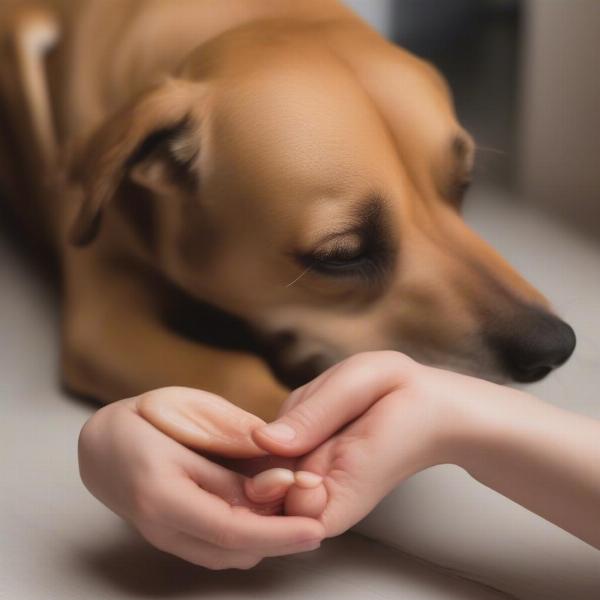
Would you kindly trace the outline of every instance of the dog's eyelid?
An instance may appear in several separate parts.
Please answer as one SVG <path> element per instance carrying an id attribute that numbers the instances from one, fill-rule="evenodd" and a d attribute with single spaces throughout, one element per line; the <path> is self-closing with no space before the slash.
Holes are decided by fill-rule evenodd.
<path id="1" fill-rule="evenodd" d="M 385 209 L 380 197 L 376 196 L 356 210 L 355 216 L 358 220 L 354 225 L 338 232 L 333 232 L 321 239 L 320 243 L 315 245 L 312 251 L 296 253 L 295 258 L 304 266 L 321 275 L 341 277 L 348 279 L 361 280 L 370 284 L 377 283 L 383 285 L 387 280 L 396 259 L 393 242 L 385 220 Z"/>
<path id="2" fill-rule="evenodd" d="M 348 260 L 362 254 L 365 250 L 366 246 L 363 239 L 356 238 L 353 243 L 347 243 L 339 239 L 333 240 L 333 243 L 331 243 L 319 246 L 312 254 L 313 258 L 320 260 Z"/>
<path id="3" fill-rule="evenodd" d="M 330 233 L 320 239 L 313 247 L 315 252 L 327 246 L 350 246 L 354 245 L 358 246 L 363 244 L 364 240 L 364 236 L 362 233 L 362 227 L 360 224 L 349 229 Z"/>
<path id="4" fill-rule="evenodd" d="M 379 237 L 379 233 L 375 231 L 372 223 L 367 219 L 362 219 L 360 222 L 339 231 L 331 232 L 320 238 L 318 242 L 312 244 L 311 248 L 301 253 L 308 255 L 328 254 L 329 249 L 333 251 L 339 248 L 340 252 L 354 250 L 359 251 L 370 246 L 374 237 Z"/>

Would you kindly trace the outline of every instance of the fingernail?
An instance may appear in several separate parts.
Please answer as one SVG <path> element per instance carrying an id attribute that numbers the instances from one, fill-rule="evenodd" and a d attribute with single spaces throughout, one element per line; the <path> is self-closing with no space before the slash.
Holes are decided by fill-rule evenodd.
<path id="1" fill-rule="evenodd" d="M 300 487 L 305 489 L 309 489 L 314 488 L 321 484 L 323 480 L 323 477 L 315 473 L 310 472 L 306 471 L 299 471 L 295 473 L 295 484 Z"/>
<path id="2" fill-rule="evenodd" d="M 295 482 L 295 478 L 293 472 L 287 469 L 281 468 L 274 468 L 257 474 L 252 480 L 252 489 L 255 495 L 267 497 L 275 496 L 279 494 L 290 486 Z"/>
<path id="3" fill-rule="evenodd" d="M 296 434 L 295 430 L 290 426 L 284 423 L 272 423 L 260 429 L 265 435 L 276 441 L 281 442 L 289 442 L 295 438 Z"/>

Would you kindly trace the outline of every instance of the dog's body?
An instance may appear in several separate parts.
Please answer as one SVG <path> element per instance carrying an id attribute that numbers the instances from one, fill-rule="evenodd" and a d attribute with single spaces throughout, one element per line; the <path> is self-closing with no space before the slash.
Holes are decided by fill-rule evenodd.
<path id="1" fill-rule="evenodd" d="M 276 371 L 296 385 L 347 355 L 361 350 L 400 349 L 422 360 L 498 378 L 536 379 L 567 359 L 575 345 L 571 329 L 548 312 L 547 302 L 462 223 L 456 209 L 472 165 L 473 143 L 457 123 L 445 83 L 431 66 L 388 43 L 337 2 L 326 0 L 124 0 L 108 4 L 102 0 L 38 2 L 42 9 L 23 9 L 23 1 L 13 0 L 0 10 L 8 50 L 0 96 L 6 118 L 0 128 L 12 145 L 0 147 L 0 180 L 17 212 L 53 250 L 60 264 L 64 302 L 63 375 L 72 390 L 106 401 L 174 384 L 209 389 L 260 415 L 272 416 L 287 392 L 261 355 L 186 339 L 164 323 L 164 311 L 181 289 L 192 300 L 214 306 L 248 323 L 266 345 Z M 57 42 L 47 61 L 40 46 Z"/>

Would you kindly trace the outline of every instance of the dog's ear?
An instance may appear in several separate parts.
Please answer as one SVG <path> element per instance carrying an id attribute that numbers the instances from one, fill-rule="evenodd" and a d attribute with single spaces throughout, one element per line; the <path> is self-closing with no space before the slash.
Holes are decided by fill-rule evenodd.
<path id="1" fill-rule="evenodd" d="M 126 178 L 130 178 L 136 183 L 158 193 L 164 190 L 175 177 L 186 184 L 191 181 L 195 160 L 199 152 L 199 134 L 201 115 L 206 93 L 204 85 L 187 81 L 170 80 L 147 92 L 106 122 L 92 135 L 72 167 L 71 178 L 82 187 L 82 202 L 69 234 L 70 241 L 76 245 L 84 245 L 93 240 L 99 229 L 104 208 L 118 192 L 119 188 Z"/>

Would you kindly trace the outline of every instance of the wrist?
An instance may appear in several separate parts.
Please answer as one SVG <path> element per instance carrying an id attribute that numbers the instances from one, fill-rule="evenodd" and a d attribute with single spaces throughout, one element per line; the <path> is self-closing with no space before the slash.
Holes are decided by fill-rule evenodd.
<path id="1" fill-rule="evenodd" d="M 399 418 L 406 419 L 406 401 L 409 400 L 415 429 L 418 433 L 420 449 L 416 457 L 414 472 L 442 464 L 453 464 L 469 470 L 470 457 L 477 454 L 495 426 L 495 406 L 488 388 L 500 388 L 487 382 L 429 367 L 421 366 L 407 389 L 401 390 L 399 397 L 405 408 L 399 412 Z"/>
<path id="2" fill-rule="evenodd" d="M 393 418 L 389 422 L 389 441 L 393 441 L 394 459 L 390 475 L 396 484 L 421 471 L 440 464 L 459 464 L 471 445 L 471 432 L 475 429 L 468 406 L 462 400 L 437 393 L 432 393 L 418 379 L 393 394 L 394 406 Z"/>
<path id="3" fill-rule="evenodd" d="M 468 401 L 462 397 L 451 394 L 435 393 L 418 399 L 426 413 L 425 441 L 422 466 L 420 470 L 443 464 L 451 464 L 462 466 L 464 456 L 471 452 L 474 441 L 473 433 L 477 427 Z"/>
<path id="4" fill-rule="evenodd" d="M 483 430 L 479 415 L 479 407 L 475 406 L 469 397 L 454 393 L 447 394 L 443 393 L 435 397 L 432 403 L 435 414 L 432 418 L 435 424 L 433 428 L 432 451 L 434 465 L 445 464 L 452 464 L 468 470 L 468 457 L 477 452 Z"/>
<path id="5" fill-rule="evenodd" d="M 433 457 L 436 464 L 452 464 L 462 468 L 474 477 L 492 461 L 496 453 L 511 445 L 514 436 L 515 416 L 519 414 L 523 406 L 529 404 L 531 396 L 523 392 L 474 378 L 452 375 L 457 379 L 449 385 L 441 386 L 431 401 L 435 415 L 432 419 L 435 424 L 432 444 L 434 448 Z"/>

